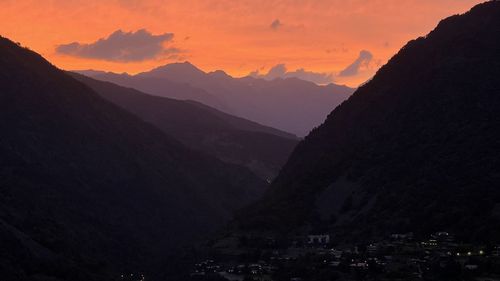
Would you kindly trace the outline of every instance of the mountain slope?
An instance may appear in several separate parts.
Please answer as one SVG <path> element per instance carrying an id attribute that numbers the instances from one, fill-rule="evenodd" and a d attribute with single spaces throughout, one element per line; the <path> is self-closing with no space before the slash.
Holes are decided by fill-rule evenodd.
<path id="1" fill-rule="evenodd" d="M 475 6 L 470 12 L 445 19 L 428 36 L 411 41 L 384 66 L 380 69 L 373 79 L 356 91 L 349 99 L 334 110 L 320 127 L 312 132 L 300 143 L 263 199 L 240 214 L 237 223 L 242 230 L 290 230 L 304 224 L 319 231 L 330 231 L 340 239 L 356 239 L 409 231 L 424 234 L 434 231 L 449 230 L 464 239 L 480 239 L 499 242 L 500 232 L 500 119 L 498 112 L 500 104 L 500 2 L 494 1 Z"/>
<path id="2" fill-rule="evenodd" d="M 134 88 L 150 94 L 179 99 L 192 99 L 228 113 L 301 136 L 305 135 L 313 128 L 321 123 L 329 112 L 349 96 L 355 90 L 347 87 L 332 84 L 325 86 L 320 86 L 313 83 L 293 78 L 289 79 L 278 79 L 271 81 L 249 77 L 239 78 L 234 78 L 221 71 L 206 73 L 186 62 L 165 65 L 146 72 L 131 76 L 108 73 L 85 71 L 79 72 L 97 79 L 111 82 L 121 85 Z M 191 95 L 191 88 L 199 89 L 215 98 L 217 102 L 206 99 L 201 99 L 200 95 Z M 171 83 L 188 87 L 184 90 L 180 88 L 169 90 Z"/>
<path id="3" fill-rule="evenodd" d="M 178 142 L 168 137 L 158 129 L 103 99 L 88 87 L 51 65 L 39 55 L 21 47 L 6 39 L 0 38 L 0 148 L 0 244 L 5 246 L 0 255 L 0 271 L 3 280 L 113 280 L 124 272 L 158 273 L 163 258 L 175 248 L 202 236 L 230 218 L 232 211 L 255 199 L 265 188 L 265 184 L 244 168 L 227 164 L 186 148 Z"/>
<path id="4" fill-rule="evenodd" d="M 75 73 L 70 75 L 86 84 L 106 99 L 135 114 L 145 121 L 149 122 L 169 135 L 175 138 L 191 148 L 200 150 L 213 155 L 224 161 L 245 166 L 264 179 L 273 179 L 287 159 L 298 141 L 296 137 L 290 134 L 221 112 L 217 110 L 196 102 L 175 100 L 146 94 L 130 88 L 124 88 L 111 83 L 95 80 Z"/>

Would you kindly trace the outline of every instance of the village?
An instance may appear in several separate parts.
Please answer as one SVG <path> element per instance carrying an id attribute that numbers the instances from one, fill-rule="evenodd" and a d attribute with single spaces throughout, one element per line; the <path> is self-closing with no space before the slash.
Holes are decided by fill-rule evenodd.
<path id="1" fill-rule="evenodd" d="M 248 254 L 233 260 L 222 257 L 208 259 L 194 265 L 191 274 L 192 280 L 268 281 L 348 280 L 464 280 L 493 281 L 500 280 L 500 246 L 470 244 L 456 241 L 453 234 L 446 232 L 436 232 L 425 239 L 415 240 L 413 233 L 393 234 L 383 240 L 361 245 L 332 246 L 329 234 L 318 234 L 305 236 L 303 241 L 293 241 L 290 246 L 285 248 L 273 247 L 277 243 L 272 239 L 253 241 L 247 239 L 242 243 L 251 244 L 255 249 Z M 264 246 L 259 249 L 255 248 L 256 243 Z"/>

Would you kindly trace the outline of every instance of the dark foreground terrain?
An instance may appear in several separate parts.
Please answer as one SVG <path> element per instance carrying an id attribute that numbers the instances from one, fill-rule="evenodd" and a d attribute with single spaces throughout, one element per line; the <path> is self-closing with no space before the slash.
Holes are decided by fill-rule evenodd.
<path id="1" fill-rule="evenodd" d="M 223 269 L 223 276 L 237 272 L 231 279 L 310 280 L 498 280 L 500 233 L 500 82 L 500 1 L 491 1 L 477 6 L 467 13 L 446 18 L 427 36 L 408 42 L 377 74 L 330 114 L 325 123 L 310 133 L 297 147 L 277 178 L 261 200 L 238 213 L 237 218 L 210 243 L 212 251 L 208 257 Z M 193 265 L 193 278 L 213 277 L 207 267 L 197 270 Z"/>
<path id="2" fill-rule="evenodd" d="M 227 221 L 235 210 L 256 199 L 266 186 L 265 182 L 243 167 L 224 163 L 217 159 L 187 148 L 158 129 L 105 100 L 88 87 L 53 66 L 37 54 L 19 46 L 4 38 L 0 38 L 0 149 L 0 280 L 109 280 L 119 278 L 123 271 L 145 271 L 154 276 L 164 271 L 164 265 L 175 249 L 204 237 Z"/>
<path id="3" fill-rule="evenodd" d="M 500 241 L 500 122 L 500 2 L 492 1 L 476 6 L 466 14 L 453 16 L 444 20 L 428 35 L 409 42 L 368 82 L 331 113 L 325 123 L 308 135 L 298 146 L 262 200 L 240 213 L 234 225 L 237 229 L 249 232 L 268 231 L 283 233 L 294 231 L 330 232 L 345 240 L 384 237 L 393 233 L 417 232 L 424 235 L 443 230 L 454 233 L 463 241 Z"/>

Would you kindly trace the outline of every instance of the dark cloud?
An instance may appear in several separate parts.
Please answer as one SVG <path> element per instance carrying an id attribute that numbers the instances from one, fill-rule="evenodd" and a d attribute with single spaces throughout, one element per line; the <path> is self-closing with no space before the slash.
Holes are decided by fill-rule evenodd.
<path id="1" fill-rule="evenodd" d="M 365 66 L 365 67 L 372 61 L 373 57 L 373 56 L 370 52 L 366 50 L 362 50 L 359 54 L 358 58 L 350 65 L 340 72 L 338 76 L 344 76 L 342 77 L 349 76 L 353 76 L 358 74 L 361 67 Z"/>
<path id="2" fill-rule="evenodd" d="M 270 69 L 266 74 L 262 74 L 261 75 L 259 71 L 255 71 L 251 73 L 250 72 L 250 76 L 264 79 L 268 80 L 272 80 L 278 78 L 297 78 L 303 80 L 309 81 L 318 84 L 325 84 L 332 83 L 334 80 L 332 74 L 326 73 L 319 73 L 315 72 L 307 71 L 302 68 L 294 71 L 288 71 L 285 64 L 278 64 Z"/>
<path id="3" fill-rule="evenodd" d="M 97 59 L 122 62 L 142 61 L 166 55 L 176 54 L 182 51 L 173 47 L 165 48 L 163 43 L 173 40 L 174 33 L 167 33 L 154 35 L 143 28 L 135 32 L 124 32 L 121 30 L 117 30 L 106 38 L 102 38 L 93 43 L 88 44 L 84 43 L 75 42 L 67 44 L 63 44 L 56 47 L 56 53 L 78 57 Z"/>
<path id="4" fill-rule="evenodd" d="M 281 23 L 279 19 L 277 19 L 273 21 L 270 26 L 271 29 L 276 30 L 280 28 L 283 24 Z"/>

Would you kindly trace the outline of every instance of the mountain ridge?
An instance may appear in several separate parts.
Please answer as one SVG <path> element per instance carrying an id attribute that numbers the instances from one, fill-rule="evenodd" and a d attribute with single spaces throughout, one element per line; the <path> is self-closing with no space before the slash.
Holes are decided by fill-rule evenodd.
<path id="1" fill-rule="evenodd" d="M 98 81 L 75 73 L 70 73 L 73 77 L 89 86 L 104 98 L 129 111 L 163 131 L 168 135 L 174 137 L 188 147 L 208 153 L 226 162 L 245 166 L 264 180 L 270 180 L 275 177 L 293 149 L 298 140 L 294 135 L 250 121 L 224 113 L 195 101 L 183 101 L 145 94 L 131 88 L 124 88 L 109 82 Z"/>
<path id="2" fill-rule="evenodd" d="M 269 81 L 252 77 L 234 78 L 221 71 L 206 73 L 188 62 L 163 65 L 149 71 L 130 76 L 91 71 L 80 72 L 96 79 L 115 83 L 124 86 L 133 88 L 154 95 L 186 100 L 187 99 L 197 101 L 227 113 L 234 115 L 268 126 L 292 133 L 300 137 L 304 135 L 323 121 L 329 111 L 349 96 L 355 90 L 345 86 L 331 84 L 323 86 L 295 78 L 277 79 Z M 174 90 L 168 90 L 172 83 L 179 86 Z M 189 88 L 184 90 L 179 85 L 185 85 Z M 197 89 L 203 92 L 197 92 L 192 89 Z M 187 91 L 187 95 L 183 95 L 183 91 Z"/>
<path id="3" fill-rule="evenodd" d="M 0 271 L 4 280 L 115 280 L 125 272 L 143 272 L 152 277 L 158 277 L 164 264 L 165 253 L 171 253 L 184 244 L 201 238 L 229 219 L 234 210 L 256 198 L 267 185 L 246 169 L 225 163 L 186 147 L 157 128 L 102 98 L 88 87 L 55 67 L 41 56 L 2 37 L 0 42 L 0 129 L 5 133 L 0 140 L 0 243 L 7 248 L 0 253 Z"/>
<path id="4" fill-rule="evenodd" d="M 296 148 L 289 160 L 262 199 L 239 214 L 233 226 L 244 231 L 271 231 L 286 232 L 300 229 L 299 224 L 309 230 L 334 233 L 338 239 L 356 240 L 379 237 L 392 233 L 411 232 L 423 235 L 445 229 L 465 240 L 498 241 L 500 218 L 498 211 L 500 204 L 499 176 L 495 169 L 498 165 L 500 121 L 496 112 L 500 106 L 499 92 L 500 56 L 500 2 L 492 1 L 474 7 L 466 14 L 453 16 L 441 21 L 435 29 L 426 36 L 409 42 L 377 72 L 373 79 L 361 87 L 347 100 L 330 113 L 325 123 L 311 132 Z"/>

